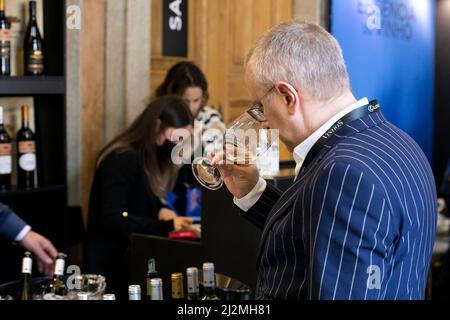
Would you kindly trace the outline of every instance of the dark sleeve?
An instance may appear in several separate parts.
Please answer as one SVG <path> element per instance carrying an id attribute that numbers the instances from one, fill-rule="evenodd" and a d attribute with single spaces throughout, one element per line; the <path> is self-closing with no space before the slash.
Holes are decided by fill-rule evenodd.
<path id="1" fill-rule="evenodd" d="M 7 206 L 1 203 L 0 204 L 0 236 L 10 241 L 14 241 L 17 236 L 23 229 L 27 224 L 18 216 Z"/>
<path id="2" fill-rule="evenodd" d="M 280 197 L 282 192 L 274 186 L 269 183 L 268 182 L 265 190 L 258 201 L 249 211 L 245 212 L 242 211 L 242 216 L 261 229 L 264 228 L 265 222 L 266 224 L 267 217 L 273 207 Z"/>
<path id="3" fill-rule="evenodd" d="M 137 177 L 142 174 L 139 160 L 135 154 L 131 152 L 124 152 L 111 155 L 101 163 L 99 170 L 99 198 L 95 201 L 100 201 L 101 223 L 104 227 L 115 233 L 128 237 L 133 233 L 139 233 L 165 236 L 174 229 L 173 220 L 167 221 L 162 221 L 150 218 L 145 216 L 157 216 L 158 212 L 152 213 L 144 213 L 130 211 L 128 204 L 131 193 L 137 182 Z M 159 210 L 161 203 L 157 201 L 159 203 L 157 210 Z"/>

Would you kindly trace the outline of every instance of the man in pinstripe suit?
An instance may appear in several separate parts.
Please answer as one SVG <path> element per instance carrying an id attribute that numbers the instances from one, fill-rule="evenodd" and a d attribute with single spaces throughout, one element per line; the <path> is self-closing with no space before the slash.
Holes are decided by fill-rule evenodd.
<path id="1" fill-rule="evenodd" d="M 356 100 L 352 93 L 340 46 L 328 32 L 316 25 L 290 22 L 272 28 L 257 41 L 247 57 L 246 80 L 249 91 L 263 110 L 268 127 L 279 130 L 280 138 L 293 153 L 296 164 L 296 179 L 288 190 L 283 193 L 261 179 L 254 165 L 242 166 L 225 163 L 220 154 L 215 156 L 212 163 L 219 168 L 236 204 L 243 210 L 243 216 L 263 230 L 257 266 L 258 270 L 257 299 L 423 299 L 434 240 L 437 214 L 435 182 L 428 161 L 416 143 L 406 134 L 386 120 L 376 103 L 369 103 L 367 98 Z"/>

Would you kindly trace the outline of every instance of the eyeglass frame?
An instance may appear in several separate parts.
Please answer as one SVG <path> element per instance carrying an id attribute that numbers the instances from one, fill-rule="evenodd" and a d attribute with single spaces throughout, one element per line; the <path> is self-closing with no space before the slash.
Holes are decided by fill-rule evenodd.
<path id="1" fill-rule="evenodd" d="M 252 105 L 247 111 L 248 114 L 257 121 L 259 122 L 263 122 L 267 121 L 267 119 L 264 113 L 264 108 L 262 102 L 262 100 L 266 98 L 275 88 L 274 84 L 260 99 L 260 101 Z"/>

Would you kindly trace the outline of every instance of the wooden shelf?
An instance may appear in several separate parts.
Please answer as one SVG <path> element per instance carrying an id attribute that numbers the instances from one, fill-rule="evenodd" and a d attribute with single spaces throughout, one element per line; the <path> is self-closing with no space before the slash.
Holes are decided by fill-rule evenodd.
<path id="1" fill-rule="evenodd" d="M 44 193 L 65 191 L 66 187 L 63 185 L 54 185 L 52 186 L 45 186 L 34 188 L 27 189 L 17 188 L 16 186 L 12 186 L 9 190 L 6 190 L 0 191 L 0 199 L 7 197 L 19 196 L 24 195 L 33 194 Z"/>
<path id="2" fill-rule="evenodd" d="M 60 94 L 65 94 L 65 78 L 62 76 L 24 76 L 16 77 L 0 76 L 0 95 L 5 96 L 16 96 L 20 95 L 22 96 L 37 95 Z"/>

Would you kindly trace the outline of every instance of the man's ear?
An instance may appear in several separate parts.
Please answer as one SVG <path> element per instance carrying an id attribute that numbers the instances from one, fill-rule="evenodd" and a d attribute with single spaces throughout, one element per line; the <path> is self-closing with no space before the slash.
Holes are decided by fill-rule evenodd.
<path id="1" fill-rule="evenodd" d="M 274 88 L 275 86 L 275 89 L 282 98 L 287 107 L 288 113 L 290 114 L 294 114 L 296 110 L 297 106 L 300 102 L 299 96 L 297 91 L 292 85 L 288 83 L 283 81 L 280 81 L 275 83 Z"/>

